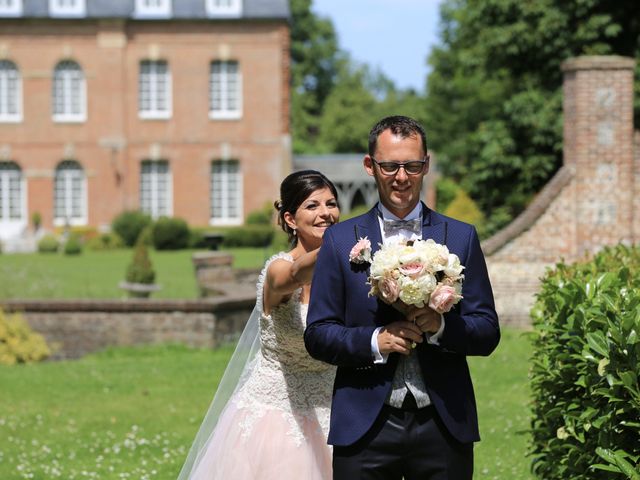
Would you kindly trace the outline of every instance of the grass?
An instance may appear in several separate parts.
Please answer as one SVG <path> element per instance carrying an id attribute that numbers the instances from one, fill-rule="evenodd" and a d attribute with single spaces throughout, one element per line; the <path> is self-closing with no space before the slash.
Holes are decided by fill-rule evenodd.
<path id="1" fill-rule="evenodd" d="M 39 479 L 175 479 L 231 352 L 229 347 L 214 351 L 194 350 L 184 347 L 118 348 L 80 360 L 11 367 L 0 367 L 0 382 L 3 392 L 0 398 L 0 479 L 34 478 Z"/>
<path id="2" fill-rule="evenodd" d="M 475 472 L 474 479 L 497 480 L 529 480 L 535 478 L 529 471 L 529 460 L 525 456 L 528 438 L 524 432 L 529 428 L 529 405 L 530 393 L 528 383 L 529 360 L 532 350 L 526 333 L 520 330 L 503 329 L 501 342 L 495 352 L 489 357 L 470 357 L 469 362 L 477 400 L 481 439 L 475 448 Z"/>
<path id="3" fill-rule="evenodd" d="M 0 366 L 0 478 L 5 479 L 155 479 L 175 480 L 231 352 L 229 346 L 213 351 L 176 346 L 111 349 L 79 360 L 7 367 Z M 519 433 L 528 427 L 528 400 L 527 373 L 530 350 L 528 342 L 519 331 L 505 330 L 499 349 L 489 358 L 472 358 L 471 364 L 479 407 L 482 441 L 476 448 L 476 479 L 531 479 L 526 456 L 526 437 Z"/>
<path id="4" fill-rule="evenodd" d="M 111 251 L 84 251 L 81 255 L 73 256 L 58 254 L 24 254 L 0 255 L 0 299 L 52 299 L 56 298 L 97 299 L 125 298 L 125 292 L 118 288 L 118 284 L 123 280 L 127 266 L 131 260 L 134 251 L 127 249 Z M 180 299 L 193 299 L 199 296 L 191 257 L 195 250 L 181 250 L 179 251 L 151 251 L 151 257 L 156 273 L 156 281 L 163 286 L 160 291 L 153 294 L 153 298 Z M 234 268 L 260 268 L 272 251 L 260 248 L 228 249 L 234 257 Z"/>

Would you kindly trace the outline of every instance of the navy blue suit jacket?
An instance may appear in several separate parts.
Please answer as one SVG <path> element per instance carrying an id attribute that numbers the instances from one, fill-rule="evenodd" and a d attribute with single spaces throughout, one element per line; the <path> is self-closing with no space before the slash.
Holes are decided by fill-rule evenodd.
<path id="1" fill-rule="evenodd" d="M 397 310 L 374 297 L 368 296 L 369 286 L 367 282 L 370 265 L 349 263 L 349 252 L 360 237 L 369 237 L 374 254 L 382 242 L 376 206 L 366 214 L 334 225 L 325 232 L 314 273 L 305 334 L 305 345 L 312 357 L 338 366 L 334 387 L 328 443 L 337 446 L 351 445 L 362 437 L 371 427 L 381 410 L 389 391 L 400 354 L 390 354 L 386 364 L 374 364 L 371 349 L 371 338 L 375 328 L 403 318 Z M 464 268 L 463 299 L 445 316 L 445 328 L 437 346 L 422 342 L 416 349 L 430 398 L 450 433 L 460 442 L 467 443 L 479 440 L 477 414 L 472 384 L 466 360 L 466 355 L 488 355 L 496 348 L 500 337 L 498 321 L 485 262 L 477 234 L 473 226 L 433 212 L 423 205 L 423 238 L 447 245 L 450 251 L 458 255 Z"/>

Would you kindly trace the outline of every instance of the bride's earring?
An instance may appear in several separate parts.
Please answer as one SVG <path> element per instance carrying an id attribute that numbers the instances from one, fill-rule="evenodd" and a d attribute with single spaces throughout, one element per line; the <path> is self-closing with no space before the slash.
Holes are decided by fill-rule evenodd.
<path id="1" fill-rule="evenodd" d="M 294 231 L 291 233 L 295 236 L 297 235 L 297 231 L 294 227 L 292 230 Z"/>

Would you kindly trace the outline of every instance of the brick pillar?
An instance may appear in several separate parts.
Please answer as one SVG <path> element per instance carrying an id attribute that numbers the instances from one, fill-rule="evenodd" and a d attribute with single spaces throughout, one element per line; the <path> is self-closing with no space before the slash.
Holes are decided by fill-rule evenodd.
<path id="1" fill-rule="evenodd" d="M 633 195 L 634 187 L 633 164 L 633 87 L 635 61 L 630 58 L 611 56 L 586 56 L 569 59 L 562 66 L 564 76 L 564 164 L 575 168 L 575 181 L 576 255 L 581 256 L 586 252 L 597 250 L 602 246 L 622 242 L 631 243 L 633 239 Z"/>
<path id="2" fill-rule="evenodd" d="M 640 244 L 640 131 L 635 131 L 634 142 L 634 202 L 633 209 L 634 213 L 633 240 L 634 244 Z"/>

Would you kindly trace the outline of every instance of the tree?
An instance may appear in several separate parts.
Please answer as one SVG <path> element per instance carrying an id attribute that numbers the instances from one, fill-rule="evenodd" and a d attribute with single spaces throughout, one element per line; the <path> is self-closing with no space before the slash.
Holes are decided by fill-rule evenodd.
<path id="1" fill-rule="evenodd" d="M 432 50 L 429 60 L 433 70 L 427 81 L 426 108 L 426 123 L 432 146 L 438 155 L 441 170 L 461 185 L 479 204 L 489 219 L 489 231 L 495 231 L 523 209 L 531 198 L 550 178 L 562 163 L 562 80 L 561 63 L 570 57 L 587 54 L 615 54 L 640 57 L 640 4 L 632 0 L 539 0 L 533 3 L 514 0 L 452 0 L 441 7 L 441 46 Z M 636 113 L 640 112 L 640 100 L 636 98 Z M 640 67 L 636 72 L 640 79 Z"/>
<path id="2" fill-rule="evenodd" d="M 345 55 L 341 61 L 339 73 L 336 79 L 335 87 L 327 98 L 320 122 L 319 149 L 324 152 L 338 152 L 363 153 L 368 150 L 368 134 L 374 123 L 385 116 L 400 114 L 421 118 L 423 114 L 423 100 L 412 90 L 396 90 L 394 83 L 379 70 L 373 70 L 366 64 L 358 64 Z"/>
<path id="3" fill-rule="evenodd" d="M 291 121 L 293 141 L 293 149 L 295 153 L 308 153 L 314 150 L 319 132 L 319 121 L 325 101 L 333 88 L 338 67 L 338 46 L 335 31 L 331 20 L 317 17 L 311 10 L 312 0 L 291 0 L 290 4 L 292 17 L 291 28 Z"/>

